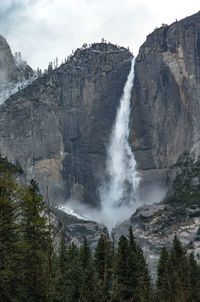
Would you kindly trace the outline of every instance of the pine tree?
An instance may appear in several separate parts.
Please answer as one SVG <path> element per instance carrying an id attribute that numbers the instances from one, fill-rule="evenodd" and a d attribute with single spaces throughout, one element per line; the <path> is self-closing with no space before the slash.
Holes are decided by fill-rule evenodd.
<path id="1" fill-rule="evenodd" d="M 129 245 L 128 262 L 128 267 L 127 278 L 130 285 L 130 287 L 129 285 L 130 291 L 129 296 L 132 297 L 133 295 L 133 291 L 137 288 L 139 275 L 140 273 L 139 262 L 140 262 L 138 250 L 138 246 L 134 238 L 132 227 L 130 227 L 129 230 L 129 242 L 128 240 Z M 132 288 L 131 286 L 132 284 Z"/>
<path id="2" fill-rule="evenodd" d="M 160 256 L 158 263 L 157 269 L 157 273 L 156 292 L 156 301 L 164 301 L 162 302 L 168 301 L 168 280 L 169 276 L 168 271 L 168 264 L 167 266 L 169 256 L 166 247 L 163 247 L 161 251 Z"/>
<path id="3" fill-rule="evenodd" d="M 0 175 L 0 281 L 0 301 L 14 301 L 17 294 L 18 280 L 19 275 L 18 270 L 19 242 L 17 218 L 18 212 L 17 202 L 19 197 L 19 189 L 18 187 L 11 178 L 9 174 L 5 173 Z"/>
<path id="4" fill-rule="evenodd" d="M 55 248 L 54 244 L 55 238 L 54 225 L 53 227 L 52 221 L 51 206 L 48 194 L 48 187 L 47 189 L 47 193 L 45 205 L 46 223 L 45 223 L 47 230 L 46 236 L 47 238 L 46 260 L 46 271 L 47 275 L 46 282 L 46 298 L 48 302 L 52 301 L 52 300 L 55 295 L 55 289 L 56 283 L 55 285 L 56 275 L 56 261 Z"/>
<path id="5" fill-rule="evenodd" d="M 200 267 L 197 263 L 195 259 L 193 253 L 187 256 L 186 252 L 177 236 L 175 236 L 173 240 L 171 250 L 170 248 L 169 254 L 164 246 L 161 252 L 157 270 L 158 274 L 156 285 L 156 301 L 161 302 L 200 302 Z"/>
<path id="6" fill-rule="evenodd" d="M 61 275 L 61 276 L 64 280 L 64 276 L 66 267 L 67 257 L 67 250 L 66 241 L 63 234 L 62 235 L 60 244 L 59 259 L 59 268 Z"/>
<path id="7" fill-rule="evenodd" d="M 72 245 L 68 246 L 67 247 L 66 242 L 63 234 L 60 245 L 59 259 L 58 257 L 59 263 L 59 274 L 57 280 L 57 296 L 55 300 L 56 301 L 63 302 L 67 301 L 69 302 L 78 301 L 80 296 L 82 277 L 82 273 L 80 261 L 78 248 L 72 243 Z"/>
<path id="8" fill-rule="evenodd" d="M 21 205 L 22 213 L 21 226 L 23 238 L 23 246 L 24 250 L 23 255 L 23 266 L 24 276 L 23 280 L 24 284 L 24 300 L 31 302 L 40 301 L 47 301 L 47 292 L 46 281 L 48 277 L 47 262 L 48 240 L 47 222 L 44 211 L 45 211 L 45 204 L 41 195 L 40 195 L 37 183 L 33 180 L 31 180 L 30 185 L 25 189 L 25 193 L 22 200 Z"/>
<path id="9" fill-rule="evenodd" d="M 72 302 L 74 301 L 78 301 L 80 297 L 81 293 L 81 286 L 83 278 L 83 272 L 81 266 L 79 255 L 79 251 L 75 244 L 73 242 L 68 248 L 68 274 L 67 279 L 68 277 L 68 291 L 69 293 L 68 297 L 68 301 Z"/>
<path id="10" fill-rule="evenodd" d="M 104 229 L 104 231 L 101 235 L 98 242 L 97 246 L 96 246 L 94 258 L 95 258 L 95 267 L 97 272 L 98 278 L 100 285 L 101 297 L 101 301 L 108 301 L 109 299 L 109 292 L 111 288 L 112 276 L 112 261 L 113 263 L 112 247 L 111 243 L 107 229 Z"/>
<path id="11" fill-rule="evenodd" d="M 85 238 L 83 244 L 80 249 L 80 261 L 82 272 L 82 281 L 79 302 L 91 302 L 98 301 L 98 291 L 97 280 L 92 255 L 88 244 L 86 238 Z"/>
<path id="12" fill-rule="evenodd" d="M 169 260 L 171 265 L 171 272 L 169 275 L 170 279 L 171 277 L 170 287 L 173 291 L 172 294 L 174 301 L 183 301 L 183 302 L 188 300 L 186 298 L 188 294 L 188 266 L 186 252 L 177 236 L 175 236 L 172 243 L 172 248 L 171 248 Z"/>
<path id="13" fill-rule="evenodd" d="M 186 302 L 187 300 L 188 295 L 189 273 L 188 261 L 187 260 L 186 252 L 177 236 L 175 236 L 173 240 L 171 249 L 169 253 L 168 259 L 166 264 L 167 276 L 167 294 L 166 301 L 173 302 Z"/>
<path id="14" fill-rule="evenodd" d="M 48 67 L 48 72 L 51 72 L 53 69 L 53 63 L 51 62 L 49 62 Z"/>
<path id="15" fill-rule="evenodd" d="M 152 300 L 152 295 L 151 282 L 147 265 L 144 257 L 143 252 L 139 246 L 134 239 L 132 228 L 129 228 L 129 240 L 127 240 L 125 236 L 121 236 L 118 242 L 118 248 L 116 254 L 114 266 L 114 275 L 112 289 L 112 297 L 111 301 L 116 302 L 134 301 L 135 302 L 148 302 Z"/>
<path id="16" fill-rule="evenodd" d="M 189 272 L 189 284 L 187 301 L 190 302 L 200 302 L 200 266 L 195 259 L 193 253 L 192 253 L 188 256 Z"/>
<path id="17" fill-rule="evenodd" d="M 65 301 L 66 292 L 67 288 L 67 277 L 66 279 L 67 273 L 66 267 L 67 259 L 67 250 L 66 241 L 63 234 L 62 234 L 58 253 L 57 266 L 57 273 L 55 282 L 56 290 L 56 296 L 54 300 L 57 302 L 58 301 L 60 302 Z"/>
<path id="18" fill-rule="evenodd" d="M 118 242 L 118 246 L 116 254 L 114 269 L 114 276 L 112 288 L 112 301 L 117 301 L 121 302 L 123 301 L 127 301 L 127 271 L 128 261 L 127 263 L 129 249 L 128 248 L 128 241 L 124 235 L 122 235 L 119 240 Z"/>
<path id="19" fill-rule="evenodd" d="M 132 301 L 147 301 L 147 302 L 152 300 L 152 296 L 151 281 L 147 264 L 143 254 L 143 252 L 139 245 L 136 242 L 134 238 L 132 227 L 130 227 L 129 230 L 129 247 L 127 272 L 127 282 L 128 298 Z"/>

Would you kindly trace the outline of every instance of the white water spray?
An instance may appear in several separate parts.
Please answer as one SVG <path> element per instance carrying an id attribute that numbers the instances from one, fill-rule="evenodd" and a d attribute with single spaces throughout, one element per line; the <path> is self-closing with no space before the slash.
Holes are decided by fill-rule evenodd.
<path id="1" fill-rule="evenodd" d="M 111 214 L 113 218 L 112 220 L 116 223 L 129 217 L 126 216 L 132 215 L 131 210 L 135 209 L 138 205 L 137 198 L 137 190 L 140 180 L 136 168 L 136 162 L 130 146 L 128 140 L 130 132 L 129 124 L 131 91 L 133 86 L 134 72 L 134 59 L 132 59 L 131 68 L 130 72 L 128 76 L 120 102 L 120 105 L 118 109 L 115 123 L 111 134 L 110 141 L 107 151 L 106 176 L 102 186 L 100 188 L 100 196 L 102 209 L 106 216 Z M 105 216 L 105 224 L 107 219 Z"/>

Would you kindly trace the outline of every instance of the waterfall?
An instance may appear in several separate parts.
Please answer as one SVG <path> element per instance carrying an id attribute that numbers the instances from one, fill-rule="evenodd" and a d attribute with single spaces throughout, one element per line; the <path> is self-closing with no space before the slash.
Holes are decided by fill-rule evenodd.
<path id="1" fill-rule="evenodd" d="M 100 196 L 102 209 L 105 214 L 115 216 L 115 223 L 119 221 L 121 216 L 123 221 L 128 214 L 132 214 L 130 210 L 137 205 L 137 190 L 140 179 L 137 172 L 135 159 L 128 141 L 130 132 L 129 124 L 131 91 L 133 86 L 134 72 L 134 59 L 132 59 L 130 72 L 127 79 L 117 112 L 116 119 L 111 134 L 107 152 L 106 171 L 103 183 L 100 187 Z"/>
<path id="2" fill-rule="evenodd" d="M 101 208 L 99 209 L 92 208 L 78 201 L 73 200 L 69 200 L 67 204 L 63 209 L 63 210 L 80 218 L 92 220 L 103 223 L 111 230 L 116 224 L 125 220 L 130 217 L 136 209 L 141 203 L 137 196 L 137 190 L 140 180 L 139 176 L 136 169 L 136 162 L 128 141 L 130 132 L 129 124 L 131 91 L 133 86 L 134 72 L 134 58 L 131 63 L 131 69 L 127 79 L 117 112 L 116 119 L 111 134 L 107 150 L 107 155 L 106 168 L 102 183 L 99 188 L 101 204 Z"/>

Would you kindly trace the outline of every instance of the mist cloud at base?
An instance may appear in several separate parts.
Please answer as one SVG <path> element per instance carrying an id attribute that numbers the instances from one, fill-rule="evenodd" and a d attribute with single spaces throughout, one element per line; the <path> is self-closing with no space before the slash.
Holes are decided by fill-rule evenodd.
<path id="1" fill-rule="evenodd" d="M 89 205 L 81 203 L 81 202 L 77 200 L 69 199 L 68 202 L 60 207 L 61 210 L 71 215 L 73 215 L 80 219 L 93 221 L 104 224 L 108 229 L 110 232 L 115 226 L 115 225 L 129 218 L 141 204 L 140 201 L 136 202 L 129 207 L 128 206 L 112 208 L 108 207 L 100 208 L 101 209 L 90 207 Z"/>
<path id="2" fill-rule="evenodd" d="M 166 190 L 160 187 L 155 185 L 146 197 L 145 201 L 139 199 L 134 201 L 129 205 L 125 205 L 113 207 L 109 206 L 109 203 L 107 204 L 104 203 L 104 206 L 100 208 L 95 208 L 91 206 L 80 201 L 74 199 L 70 199 L 64 204 L 59 208 L 63 211 L 71 215 L 73 215 L 80 219 L 94 221 L 104 224 L 108 229 L 110 231 L 117 225 L 130 218 L 135 212 L 138 208 L 144 205 L 148 205 L 160 202 L 165 197 Z"/>

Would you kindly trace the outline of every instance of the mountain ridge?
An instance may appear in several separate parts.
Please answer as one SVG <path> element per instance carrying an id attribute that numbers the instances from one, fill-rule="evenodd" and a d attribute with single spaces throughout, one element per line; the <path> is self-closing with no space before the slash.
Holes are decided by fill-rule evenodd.
<path id="1" fill-rule="evenodd" d="M 200 12 L 180 21 L 155 30 L 141 47 L 135 63 L 135 75 L 131 101 L 130 143 L 136 158 L 138 170 L 142 179 L 140 187 L 140 197 L 143 203 L 155 203 L 140 207 L 128 220 L 115 227 L 117 234 L 127 233 L 128 227 L 132 224 L 136 239 L 144 249 L 153 267 L 163 244 L 170 245 L 174 235 L 179 233 L 186 247 L 198 257 L 200 253 L 199 238 L 199 220 L 200 206 L 199 201 L 200 179 L 199 161 L 200 151 L 200 104 Z M 13 95 L 0 106 L 0 150 L 13 164 L 16 160 L 23 168 L 27 180 L 34 177 L 39 182 L 44 196 L 48 185 L 51 200 L 57 200 L 61 203 L 69 199 L 78 200 L 95 207 L 99 207 L 98 190 L 101 174 L 105 167 L 106 157 L 106 149 L 117 110 L 130 67 L 132 55 L 129 51 L 111 44 L 99 43 L 88 48 L 78 49 L 67 63 L 35 80 L 32 84 Z M 168 190 L 165 201 L 158 203 L 165 195 Z"/>

